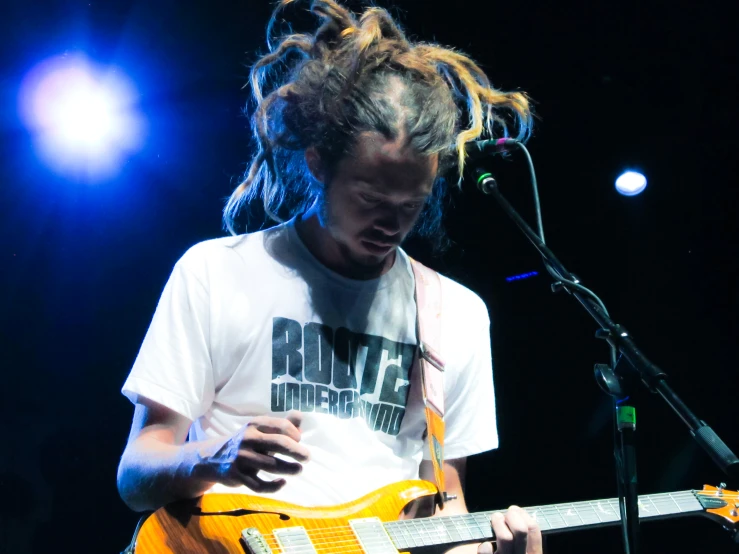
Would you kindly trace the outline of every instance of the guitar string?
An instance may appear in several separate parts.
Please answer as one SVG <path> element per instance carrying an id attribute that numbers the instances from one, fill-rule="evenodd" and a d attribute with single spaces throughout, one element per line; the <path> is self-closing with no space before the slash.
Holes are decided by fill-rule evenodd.
<path id="1" fill-rule="evenodd" d="M 527 508 L 530 510 L 537 510 L 537 514 L 546 519 L 551 516 L 560 517 L 571 515 L 576 516 L 580 514 L 563 514 L 562 510 L 585 507 L 594 510 L 598 507 L 598 503 L 616 504 L 616 499 L 606 499 L 608 500 L 582 502 L 565 505 L 553 505 Z M 350 526 L 342 526 L 326 527 L 319 529 L 305 530 L 309 536 L 325 538 L 353 532 Z M 438 527 L 428 530 L 428 525 L 433 525 L 429 518 L 422 518 L 415 520 L 404 520 L 409 522 L 409 527 L 413 527 L 422 534 L 432 532 L 438 533 L 442 532 Z M 445 527 L 448 521 L 456 526 L 460 523 L 469 528 L 468 523 L 479 524 L 474 519 L 475 515 L 479 515 L 486 512 L 475 514 L 461 514 L 453 516 L 441 524 Z M 673 502 L 695 498 L 691 493 L 672 494 L 673 497 L 648 498 L 644 500 L 663 500 Z M 717 498 L 732 499 L 737 495 L 724 495 Z M 398 523 L 396 520 L 386 523 Z M 427 523 L 420 523 L 425 519 Z M 617 515 L 614 510 L 613 515 Z"/>
<path id="2" fill-rule="evenodd" d="M 640 498 L 640 500 L 654 502 L 655 500 L 673 502 L 688 500 L 696 500 L 696 495 L 722 499 L 739 499 L 739 493 L 725 494 L 718 496 L 714 494 L 702 494 L 704 491 L 680 491 L 675 493 L 659 493 L 655 495 L 647 495 Z M 534 506 L 523 508 L 528 511 L 536 510 L 540 512 L 545 511 L 553 512 L 561 515 L 562 509 L 595 508 L 603 504 L 618 506 L 618 499 L 611 498 L 593 501 L 581 501 L 550 505 Z M 444 516 L 439 517 L 442 521 L 463 520 L 469 520 L 487 514 L 492 514 L 506 511 L 506 509 Z M 408 521 L 411 526 L 416 522 L 433 518 L 419 518 L 408 520 L 393 520 L 385 523 L 395 524 Z M 334 529 L 345 529 L 345 526 L 326 527 L 309 531 L 314 533 L 330 531 Z M 214 515 L 228 515 L 228 511 L 223 513 Z"/>
<path id="3" fill-rule="evenodd" d="M 277 544 L 275 551 L 287 554 L 301 554 L 315 552 L 324 552 L 332 554 L 366 554 L 367 550 L 360 545 L 356 548 L 336 548 L 330 543 L 326 543 L 326 546 L 315 547 L 307 546 L 309 547 L 289 548 L 291 547 L 284 548 Z M 394 544 L 392 548 L 396 548 Z"/>
<path id="4" fill-rule="evenodd" d="M 306 534 L 310 537 L 323 538 L 339 537 L 348 534 L 355 537 L 353 527 L 346 525 L 317 529 L 305 529 Z M 433 532 L 437 533 L 442 532 L 438 527 L 434 529 L 428 529 L 428 525 L 432 525 L 433 523 L 424 524 L 422 523 L 417 523 L 414 525 L 409 525 L 410 528 L 415 527 L 414 531 L 418 532 L 419 536 L 425 533 Z M 420 518 L 416 520 L 404 520 L 407 521 L 419 522 L 423 519 L 429 521 L 436 518 Z M 465 525 L 461 530 L 469 530 L 469 525 Z M 383 522 L 383 531 L 386 524 L 396 522 Z M 444 527 L 444 532 L 446 532 L 446 527 L 443 523 Z M 288 529 L 291 527 L 286 527 L 282 529 Z M 455 528 L 459 529 L 458 524 Z M 476 522 L 470 522 L 476 525 Z"/>
<path id="5" fill-rule="evenodd" d="M 316 538 L 310 544 L 290 552 L 310 552 L 312 548 L 322 548 L 325 543 L 334 547 L 343 543 L 361 544 L 357 537 L 353 535 L 353 529 L 348 525 L 330 528 L 305 530 L 307 538 Z M 441 528 L 437 527 L 428 528 L 435 523 L 424 517 L 428 525 L 416 523 L 414 531 L 418 531 L 417 538 L 423 542 L 424 534 L 426 539 L 443 538 L 452 538 L 445 526 Z M 273 534 L 264 536 L 269 546 L 282 550 L 279 540 Z M 482 531 L 478 522 L 471 521 L 479 530 L 472 528 L 466 523 L 473 518 L 468 517 L 465 522 L 465 527 L 461 529 L 471 534 L 474 531 Z M 480 541 L 492 538 L 484 536 L 484 531 L 483 536 L 477 537 L 459 538 L 463 540 Z M 409 539 L 415 542 L 413 537 L 409 532 L 407 537 L 399 537 L 403 539 Z M 553 515 L 561 516 L 558 510 L 552 509 Z M 473 516 L 473 514 L 460 514 L 456 517 Z M 328 529 L 341 530 L 338 532 L 328 532 Z M 459 525 L 455 531 L 460 532 Z M 419 522 L 422 520 L 409 520 Z M 442 538 L 442 534 L 447 535 Z M 345 540 L 337 540 L 340 538 Z"/>
<path id="6" fill-rule="evenodd" d="M 739 492 L 730 491 L 728 495 L 726 490 L 723 495 L 716 495 L 714 491 L 705 491 L 701 490 L 691 491 L 679 491 L 672 493 L 659 493 L 641 496 L 638 500 L 646 500 L 650 501 L 661 500 L 681 500 L 696 499 L 696 496 L 723 499 L 735 499 L 739 498 Z M 618 498 L 606 498 L 608 499 L 568 502 L 556 504 L 526 507 L 524 509 L 528 511 L 548 509 L 555 510 L 564 508 L 579 507 L 586 507 L 596 505 L 603 503 L 614 504 L 618 504 Z M 440 516 L 443 518 L 460 518 L 474 516 L 484 514 L 491 514 L 499 512 L 505 512 L 505 509 L 499 509 L 473 513 L 461 514 L 457 514 L 449 516 Z M 429 518 L 420 518 L 413 520 L 395 520 L 388 523 L 395 523 L 403 521 L 417 521 Z M 217 513 L 212 513 L 208 515 L 229 515 L 228 511 Z M 324 528 L 324 530 L 333 529 L 330 527 Z M 320 506 L 315 509 L 320 511 Z"/>
<path id="7" fill-rule="evenodd" d="M 336 537 L 349 536 L 355 537 L 354 531 L 352 527 L 347 525 L 328 528 L 318 529 L 304 529 L 309 538 L 313 537 L 323 539 Z M 443 529 L 439 527 L 429 529 L 428 526 L 433 525 L 432 518 L 421 518 L 430 522 L 426 525 L 419 523 L 413 531 L 417 532 L 419 537 L 425 535 L 429 536 L 432 534 L 449 533 L 445 525 Z M 460 528 L 463 531 L 478 531 L 471 529 L 469 525 Z M 455 530 L 459 533 L 460 529 L 458 525 Z M 470 522 L 475 525 L 480 526 L 475 522 Z M 417 519 L 412 521 L 421 521 L 421 519 Z M 386 533 L 387 531 L 383 528 Z"/>
<path id="8" fill-rule="evenodd" d="M 333 527 L 333 529 L 342 530 L 337 532 L 327 532 L 321 529 L 315 530 L 305 530 L 307 539 L 313 539 L 310 544 L 299 550 L 294 550 L 294 552 L 310 552 L 312 547 L 317 549 L 323 546 L 324 544 L 336 546 L 344 543 L 361 544 L 359 540 L 353 533 L 353 529 L 349 526 Z M 425 539 L 433 541 L 434 538 L 442 539 L 453 538 L 446 527 L 440 528 L 429 528 L 425 526 L 412 530 L 417 531 L 416 536 L 423 543 Z M 264 536 L 269 546 L 281 549 L 279 539 L 274 534 Z M 481 531 L 482 529 L 475 530 L 467 525 L 460 530 L 471 534 L 476 531 Z M 471 541 L 488 539 L 492 538 L 483 536 L 479 537 L 468 536 Z M 412 534 L 409 532 L 407 537 L 398 537 L 401 539 L 408 539 L 415 542 Z M 435 543 L 434 542 L 423 544 L 427 546 Z M 455 531 L 460 532 L 459 526 Z M 479 527 L 477 522 L 472 523 Z M 430 521 L 428 525 L 434 525 Z M 393 541 L 388 536 L 387 539 Z"/>
<path id="9" fill-rule="evenodd" d="M 359 544 L 354 547 L 347 547 L 337 548 L 331 543 L 324 543 L 326 546 L 309 546 L 296 548 L 284 547 L 277 545 L 270 547 L 274 552 L 278 552 L 286 554 L 304 554 L 314 552 L 329 552 L 332 554 L 346 554 L 353 553 L 366 554 L 367 550 Z M 414 548 L 414 546 L 410 545 L 403 548 Z M 392 548 L 397 548 L 394 544 Z M 371 546 L 368 548 L 371 550 Z"/>
<path id="10" fill-rule="evenodd" d="M 271 549 L 289 554 L 299 554 L 328 549 L 332 553 L 366 552 L 366 549 L 358 539 L 343 541 L 325 541 L 292 547 L 289 545 L 282 545 L 275 537 L 265 537 L 267 544 Z M 349 546 L 336 548 L 343 543 L 353 543 Z M 479 541 L 483 543 L 485 539 L 473 539 L 469 542 Z M 388 539 L 394 548 L 399 548 L 389 539 Z M 412 548 L 417 547 L 414 545 L 409 545 L 405 548 Z M 495 539 L 486 539 L 488 541 L 495 543 Z M 450 544 L 456 541 L 449 541 L 445 544 Z M 417 546 L 432 546 L 431 545 L 419 545 Z M 371 543 L 367 546 L 373 546 Z"/>
<path id="11" fill-rule="evenodd" d="M 310 535 L 331 535 L 335 530 L 339 534 L 348 531 L 353 533 L 353 529 L 348 525 L 339 525 L 341 526 L 323 527 L 316 529 L 306 529 L 306 532 Z M 440 519 L 435 517 L 434 518 L 428 517 L 430 518 L 420 518 L 409 520 L 390 520 L 392 521 L 381 522 L 383 526 L 390 524 L 407 523 L 409 527 L 416 527 L 425 525 L 420 521 L 434 521 Z M 451 518 L 460 518 L 465 517 L 465 521 L 470 521 L 475 514 L 458 514 L 460 515 L 448 516 L 442 516 L 445 518 L 450 518 L 446 521 L 451 521 Z M 280 528 L 284 529 L 288 529 L 292 527 L 287 526 Z M 440 523 L 444 526 L 445 522 L 443 519 Z M 358 520 L 363 518 L 354 518 Z M 456 522 L 452 524 L 456 525 Z"/>
<path id="12" fill-rule="evenodd" d="M 338 526 L 331 529 L 343 529 L 343 533 L 326 533 L 325 530 L 305 530 L 308 536 L 320 537 L 323 540 L 318 540 L 307 545 L 302 545 L 296 548 L 284 547 L 273 534 L 264 536 L 265 540 L 271 548 L 285 554 L 300 554 L 314 552 L 327 552 L 339 554 L 348 554 L 352 553 L 365 554 L 366 550 L 359 540 L 351 535 L 353 529 L 349 526 Z M 336 537 L 343 536 L 346 540 L 326 540 L 327 537 L 335 536 Z M 732 498 L 739 497 L 739 494 L 735 495 L 724 495 L 718 498 Z M 351 546 L 342 547 L 336 548 L 343 543 L 351 543 Z M 471 538 L 472 542 L 479 540 L 484 542 L 485 538 Z M 397 548 L 395 544 L 388 536 L 384 537 L 394 545 L 392 546 Z M 437 528 L 431 530 L 438 533 L 445 532 Z M 429 530 L 421 528 L 421 533 L 428 533 Z M 413 540 L 412 536 L 400 538 Z M 474 514 L 459 514 L 462 516 Z M 416 545 L 407 545 L 407 547 L 412 547 Z M 687 498 L 689 495 L 682 495 Z M 419 539 L 423 537 L 419 534 Z M 671 498 L 664 498 L 667 500 Z"/>
<path id="13" fill-rule="evenodd" d="M 298 550 L 294 550 L 294 552 L 309 551 L 313 548 L 318 549 L 323 547 L 324 545 L 334 547 L 341 545 L 350 545 L 352 548 L 356 546 L 361 547 L 362 543 L 355 538 L 353 540 L 333 541 L 322 541 L 301 546 Z M 284 546 L 275 539 L 272 541 L 267 541 L 268 547 L 280 549 Z M 422 544 L 418 546 L 431 546 L 431 544 Z M 390 541 L 396 549 L 398 547 L 391 541 Z M 454 541 L 447 541 L 447 543 L 456 542 Z M 345 550 L 347 548 L 341 547 Z M 473 541 L 478 539 L 472 539 Z M 413 544 L 408 546 L 414 546 Z"/>
<path id="14" fill-rule="evenodd" d="M 366 554 L 365 550 L 360 546 L 356 548 L 342 548 L 338 549 L 334 548 L 328 543 L 325 547 L 316 547 L 310 546 L 293 548 L 289 547 L 284 547 L 280 545 L 276 545 L 274 550 L 286 554 L 299 554 L 315 552 L 324 552 L 348 554 L 353 553 Z"/>
<path id="15" fill-rule="evenodd" d="M 595 510 L 599 504 L 617 505 L 617 499 L 605 499 L 598 501 L 586 501 L 556 505 L 537 506 L 526 508 L 528 510 L 535 510 L 546 519 L 548 514 L 562 517 L 562 511 L 571 509 L 586 508 Z M 487 513 L 492 515 L 495 511 L 467 514 L 459 514 L 451 516 L 441 516 L 448 519 L 444 519 L 440 522 L 443 526 L 448 522 L 454 524 L 471 522 L 477 524 L 473 519 Z M 335 530 L 341 533 L 352 528 L 344 524 L 343 526 L 325 527 L 318 529 L 305 530 L 310 536 L 329 536 Z M 682 493 L 672 493 L 673 498 L 668 497 L 650 498 L 643 499 L 652 501 L 656 500 L 675 501 L 695 499 L 694 495 L 688 492 Z M 425 526 L 421 521 L 429 521 L 433 518 L 420 518 L 413 520 L 397 520 L 384 523 L 394 524 L 407 521 L 409 527 Z M 733 498 L 730 494 L 718 498 Z M 424 528 L 420 528 L 421 533 L 428 530 Z M 614 510 L 614 515 L 618 514 Z"/>
<path id="16" fill-rule="evenodd" d="M 332 542 L 336 543 L 345 542 L 359 542 L 352 528 L 347 526 L 346 530 L 342 533 L 325 534 L 306 531 L 308 538 L 315 537 L 324 542 Z M 426 538 L 426 539 L 441 538 L 441 532 L 450 537 L 452 536 L 445 530 L 433 530 L 436 536 L 432 536 L 427 529 L 421 529 L 422 533 L 417 533 L 417 538 L 421 539 Z M 273 532 L 271 535 L 263 535 L 268 542 L 271 541 L 280 542 Z M 478 538 L 483 539 L 486 537 L 474 537 L 470 536 L 469 539 L 474 540 Z M 407 537 L 399 537 L 402 539 L 409 538 L 413 538 L 409 533 Z M 382 535 L 389 540 L 393 540 L 387 535 Z M 466 529 L 471 535 L 472 535 L 471 529 Z M 315 544 L 322 544 L 318 540 Z M 346 540 L 336 540 L 340 538 Z M 463 540 L 467 539 L 459 537 Z"/>
<path id="17" fill-rule="evenodd" d="M 322 549 L 324 544 L 334 546 L 343 543 L 357 543 L 361 545 L 356 537 L 352 536 L 353 528 L 345 525 L 305 531 L 308 538 L 313 537 L 320 540 L 312 541 L 311 545 L 301 549 L 308 552 L 312 549 Z M 407 520 L 415 523 L 410 525 L 417 528 L 412 531 L 418 531 L 418 539 L 422 538 L 424 533 L 428 539 L 431 533 L 439 534 L 447 532 L 446 528 L 435 528 L 429 529 L 423 524 L 417 523 L 422 520 Z M 695 497 L 691 491 L 682 491 L 678 493 L 665 493 L 665 496 L 660 495 L 656 498 L 644 498 L 651 501 L 658 500 L 677 501 Z M 616 503 L 616 499 L 606 499 L 599 501 L 590 501 L 574 503 L 561 508 L 567 508 L 579 506 L 594 507 L 594 504 L 606 502 L 610 504 Z M 543 511 L 550 511 L 561 517 L 560 506 L 552 505 L 548 506 L 527 508 Z M 277 539 L 273 534 L 264 537 L 270 546 L 283 550 Z M 723 499 L 732 499 L 739 498 L 739 494 L 725 494 L 718 496 L 713 493 L 711 497 Z M 465 524 L 473 518 L 475 514 L 460 514 L 456 516 L 458 520 L 464 520 Z M 364 549 L 355 550 L 343 548 L 342 552 L 356 551 L 363 553 Z M 341 541 L 337 540 L 340 536 L 346 539 Z M 290 552 L 300 552 L 294 549 Z M 702 494 L 702 496 L 709 496 L 709 494 Z M 409 538 L 413 541 L 413 537 L 409 535 Z M 427 524 L 433 525 L 432 521 Z"/>
<path id="18" fill-rule="evenodd" d="M 314 530 L 305 530 L 308 538 L 314 537 L 321 540 L 311 541 L 313 546 L 328 544 L 336 545 L 342 543 L 360 543 L 359 539 L 354 535 L 354 530 L 349 526 L 333 527 L 333 529 L 342 529 L 344 532 L 326 533 L 322 529 Z M 417 536 L 418 539 L 423 539 L 425 534 L 427 539 L 440 538 L 439 534 L 443 533 L 452 538 L 446 529 L 439 529 L 438 527 L 434 529 L 421 528 Z M 263 536 L 271 546 L 280 547 L 278 538 L 273 534 Z M 469 536 L 469 540 L 485 540 L 486 537 L 477 537 Z M 473 529 L 466 525 L 466 529 L 461 529 L 472 535 Z M 400 537 L 413 539 L 410 533 L 408 537 Z M 389 536 L 385 535 L 386 539 L 392 541 Z M 460 537 L 461 541 L 468 539 Z M 335 540 L 339 538 L 347 539 L 345 540 Z M 432 538 L 431 533 L 437 534 Z M 310 551 L 310 546 L 305 547 Z M 458 533 L 460 529 L 456 529 Z M 434 543 L 429 543 L 427 546 Z"/>
<path id="19" fill-rule="evenodd" d="M 352 540 L 358 540 L 354 531 L 350 526 L 346 526 L 343 530 L 338 532 L 326 533 L 321 530 L 304 530 L 309 539 L 313 537 L 322 539 L 331 538 L 329 539 L 348 537 Z M 404 532 L 406 536 L 410 537 L 412 532 L 420 538 L 424 537 L 429 538 L 439 537 L 442 535 L 451 536 L 451 532 L 446 528 L 429 528 L 427 527 Z M 482 529 L 474 529 L 468 526 L 462 528 L 458 527 L 450 530 L 458 534 L 466 532 L 471 535 L 475 532 L 488 533 Z M 269 536 L 273 537 L 277 540 L 274 531 L 271 535 L 264 535 L 265 538 Z M 385 536 L 389 537 L 390 534 L 383 528 Z M 341 529 L 339 526 L 334 529 Z M 488 530 L 492 532 L 492 527 Z M 478 528 L 480 525 L 475 524 Z M 399 538 L 407 538 L 402 536 Z"/>
<path id="20" fill-rule="evenodd" d="M 285 548 L 273 534 L 264 536 L 265 540 L 271 548 L 290 554 L 308 553 L 314 551 L 325 550 L 324 545 L 332 552 L 347 554 L 356 552 L 364 553 L 365 549 L 356 537 L 352 536 L 353 530 L 349 525 L 313 530 L 305 530 L 308 538 L 312 536 L 322 540 L 311 541 L 311 544 L 290 549 L 289 547 Z M 656 498 L 667 500 L 680 500 L 684 498 L 694 498 L 693 494 L 687 491 L 683 493 L 672 493 L 668 496 Z M 429 529 L 422 526 L 419 530 L 418 538 L 422 539 L 424 534 L 429 538 L 428 533 L 447 533 L 446 529 Z M 715 498 L 732 499 L 739 497 L 739 494 L 724 494 Z M 554 505 L 547 508 L 553 511 L 559 511 L 558 507 Z M 598 502 L 606 502 L 613 503 L 616 499 L 606 499 Z M 351 546 L 335 548 L 344 543 L 351 543 Z M 484 540 L 484 536 L 479 538 L 470 538 L 474 541 Z M 585 505 L 592 505 L 592 501 L 579 503 Z M 326 532 L 332 529 L 344 531 L 342 532 Z M 475 514 L 461 514 L 459 516 L 472 516 Z M 401 538 L 415 539 L 410 535 L 406 537 Z M 340 537 L 345 540 L 335 540 Z M 384 537 L 391 542 L 390 537 Z M 327 540 L 334 536 L 334 540 Z M 412 522 L 421 520 L 408 520 Z"/>

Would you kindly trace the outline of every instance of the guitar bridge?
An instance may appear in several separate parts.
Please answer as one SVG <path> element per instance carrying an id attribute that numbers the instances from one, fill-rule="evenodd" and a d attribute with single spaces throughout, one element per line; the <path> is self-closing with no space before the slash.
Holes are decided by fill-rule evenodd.
<path id="1" fill-rule="evenodd" d="M 245 528 L 241 534 L 241 539 L 247 553 L 250 554 L 273 554 L 266 540 L 259 530 L 255 528 Z"/>

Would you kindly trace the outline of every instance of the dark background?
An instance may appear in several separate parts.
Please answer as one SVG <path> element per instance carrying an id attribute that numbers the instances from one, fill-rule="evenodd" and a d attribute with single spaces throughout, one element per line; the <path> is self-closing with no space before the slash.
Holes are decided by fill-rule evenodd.
<path id="1" fill-rule="evenodd" d="M 117 498 L 115 468 L 127 437 L 133 406 L 119 393 L 174 261 L 194 242 L 221 235 L 220 210 L 250 155 L 247 121 L 240 112 L 247 100 L 246 68 L 264 48 L 264 29 L 271 6 L 262 1 L 4 1 L 0 29 L 2 164 L 0 168 L 0 347 L 2 371 L 0 433 L 0 552 L 119 552 L 128 541 L 137 518 Z M 670 382 L 692 409 L 738 452 L 736 389 L 738 323 L 736 189 L 737 64 L 736 21 L 724 5 L 692 2 L 518 2 L 458 0 L 454 2 L 395 0 L 393 10 L 412 36 L 456 46 L 477 58 L 499 88 L 525 90 L 536 100 L 539 119 L 530 149 L 537 167 L 548 242 L 568 268 L 601 295 L 616 320 L 626 325 L 646 354 L 669 374 Z M 468 502 L 474 510 L 614 497 L 609 402 L 593 382 L 592 364 L 608 360 L 605 344 L 593 339 L 595 325 L 573 299 L 551 293 L 537 256 L 493 202 L 472 190 L 453 195 L 446 225 L 456 245 L 441 261 L 419 256 L 481 294 L 491 310 L 501 449 L 470 460 Z M 56 176 L 38 162 L 14 109 L 20 79 L 29 68 L 47 56 L 78 50 L 124 68 L 140 90 L 150 129 L 145 148 L 130 160 L 118 178 L 100 185 Z M 695 488 L 727 480 L 690 438 L 686 428 L 658 397 L 637 390 L 640 492 L 647 493 Z M 708 520 L 695 518 L 642 525 L 644 552 L 734 552 L 730 535 Z M 617 527 L 549 537 L 549 552 L 622 552 Z M 530 188 L 522 157 L 491 162 L 510 199 L 530 218 L 533 214 Z M 642 169 L 650 182 L 644 194 L 623 198 L 614 191 L 613 179 L 628 166 Z M 539 277 L 508 283 L 506 276 L 539 270 Z"/>

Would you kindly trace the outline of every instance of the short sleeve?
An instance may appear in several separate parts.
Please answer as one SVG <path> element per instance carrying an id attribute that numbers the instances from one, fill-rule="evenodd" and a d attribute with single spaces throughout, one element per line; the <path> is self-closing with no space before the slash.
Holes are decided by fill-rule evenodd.
<path id="1" fill-rule="evenodd" d="M 122 393 L 135 404 L 140 396 L 154 401 L 194 421 L 207 411 L 214 399 L 214 383 L 209 340 L 210 318 L 209 295 L 198 270 L 203 264 L 192 248 L 176 264 L 163 291 L 151 323 L 130 373 L 122 388 Z"/>
<path id="2" fill-rule="evenodd" d="M 464 318 L 454 328 L 455 340 L 451 343 L 453 359 L 447 358 L 447 353 L 441 352 L 449 367 L 445 374 L 445 424 L 444 457 L 448 459 L 462 458 L 497 448 L 498 441 L 490 335 L 490 322 L 486 307 L 480 298 L 469 291 L 464 291 L 473 296 L 475 303 L 464 302 L 468 307 Z"/>

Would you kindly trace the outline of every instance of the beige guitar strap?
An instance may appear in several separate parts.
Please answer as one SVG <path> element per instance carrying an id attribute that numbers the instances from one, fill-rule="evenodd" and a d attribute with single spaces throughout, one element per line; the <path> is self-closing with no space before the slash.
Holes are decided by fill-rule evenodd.
<path id="1" fill-rule="evenodd" d="M 444 392 L 443 381 L 444 363 L 439 354 L 441 338 L 441 283 L 439 274 L 411 258 L 411 264 L 415 279 L 415 298 L 417 310 L 416 331 L 418 346 L 415 368 L 420 370 L 427 425 L 429 447 L 436 483 L 440 493 L 439 501 L 442 506 L 445 499 L 445 487 L 443 465 L 444 425 Z"/>

